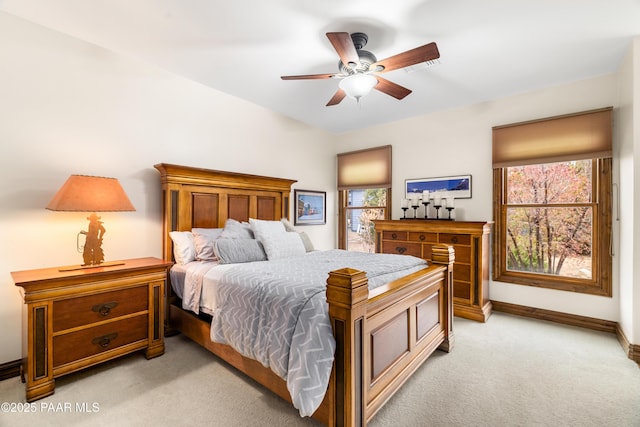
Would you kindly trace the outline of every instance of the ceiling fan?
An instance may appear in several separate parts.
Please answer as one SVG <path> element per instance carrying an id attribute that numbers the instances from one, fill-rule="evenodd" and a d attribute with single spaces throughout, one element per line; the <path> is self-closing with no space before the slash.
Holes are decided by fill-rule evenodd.
<path id="1" fill-rule="evenodd" d="M 338 105 L 347 96 L 358 100 L 369 92 L 372 88 L 400 100 L 410 94 L 411 90 L 383 78 L 380 74 L 414 65 L 423 62 L 430 62 L 438 59 L 440 55 L 437 46 L 434 42 L 403 52 L 380 61 L 370 52 L 362 49 L 368 41 L 368 37 L 365 33 L 329 32 L 325 34 L 340 57 L 338 73 L 285 76 L 280 77 L 284 80 L 320 79 L 341 79 L 338 90 L 325 106 Z"/>

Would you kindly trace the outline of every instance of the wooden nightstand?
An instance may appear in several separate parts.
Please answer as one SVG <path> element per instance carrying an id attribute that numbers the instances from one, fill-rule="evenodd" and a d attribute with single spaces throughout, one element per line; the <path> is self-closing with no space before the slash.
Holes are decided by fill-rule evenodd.
<path id="1" fill-rule="evenodd" d="M 156 258 L 141 258 L 122 261 L 121 265 L 60 272 L 60 267 L 11 272 L 15 285 L 21 287 L 25 303 L 23 311 L 23 352 L 22 379 L 26 384 L 26 399 L 30 402 L 54 393 L 55 378 L 138 350 L 145 350 L 145 355 L 148 359 L 164 354 L 164 291 L 169 263 Z"/>

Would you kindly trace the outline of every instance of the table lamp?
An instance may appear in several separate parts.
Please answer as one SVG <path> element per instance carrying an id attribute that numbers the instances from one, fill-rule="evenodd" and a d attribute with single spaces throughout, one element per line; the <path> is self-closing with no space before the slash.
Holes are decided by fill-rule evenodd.
<path id="1" fill-rule="evenodd" d="M 86 268 L 101 267 L 125 264 L 121 262 L 115 262 L 105 263 L 102 242 L 106 230 L 100 216 L 95 212 L 126 211 L 136 211 L 117 179 L 113 178 L 79 175 L 71 175 L 49 203 L 46 208 L 55 211 L 92 212 L 87 218 L 90 222 L 87 231 L 80 231 L 77 236 L 77 243 L 78 251 L 83 253 L 84 264 L 77 266 L 66 267 L 65 270 L 72 270 Z M 80 244 L 80 235 L 86 235 L 84 246 Z"/>

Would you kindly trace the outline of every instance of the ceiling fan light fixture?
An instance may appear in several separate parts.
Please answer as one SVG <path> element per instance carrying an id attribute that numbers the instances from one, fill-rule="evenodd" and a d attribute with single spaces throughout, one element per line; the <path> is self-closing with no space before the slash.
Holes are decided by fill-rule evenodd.
<path id="1" fill-rule="evenodd" d="M 346 94 L 349 97 L 359 102 L 360 98 L 367 95 L 377 85 L 378 81 L 375 77 L 369 74 L 363 74 L 359 73 L 347 77 L 340 81 L 339 86 Z"/>

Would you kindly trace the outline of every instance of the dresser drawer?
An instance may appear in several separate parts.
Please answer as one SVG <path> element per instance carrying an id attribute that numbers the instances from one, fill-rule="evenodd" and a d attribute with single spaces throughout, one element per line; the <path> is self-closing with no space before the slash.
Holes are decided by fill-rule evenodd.
<path id="1" fill-rule="evenodd" d="M 406 241 L 407 239 L 408 233 L 404 231 L 386 231 L 382 232 L 383 240 L 397 240 Z"/>
<path id="2" fill-rule="evenodd" d="M 469 265 L 465 264 L 461 264 L 455 263 L 453 269 L 453 274 L 454 280 L 464 281 L 469 282 L 471 281 L 471 270 Z"/>
<path id="3" fill-rule="evenodd" d="M 472 301 L 471 288 L 471 284 L 467 282 L 454 281 L 453 286 L 453 293 L 455 298 L 467 301 L 469 305 Z"/>
<path id="4" fill-rule="evenodd" d="M 454 245 L 455 255 L 455 262 L 457 266 L 459 262 L 460 263 L 465 263 L 470 264 L 471 262 L 471 250 L 470 246 L 466 246 Z"/>
<path id="5" fill-rule="evenodd" d="M 444 233 L 440 233 L 439 238 L 439 242 L 445 244 L 449 244 L 468 245 L 470 244 L 471 236 L 467 234 L 458 234 Z"/>
<path id="6" fill-rule="evenodd" d="M 418 257 L 422 257 L 421 250 L 421 243 L 414 243 L 403 241 L 393 242 L 395 241 L 384 241 L 382 251 L 384 253 L 391 254 L 412 255 Z"/>
<path id="7" fill-rule="evenodd" d="M 53 366 L 55 367 L 87 357 L 128 344 L 148 338 L 148 315 L 145 313 L 131 318 L 127 318 L 65 334 L 58 335 L 53 337 Z"/>
<path id="8" fill-rule="evenodd" d="M 423 242 L 436 243 L 438 242 L 438 237 L 437 233 L 419 232 L 409 232 L 409 235 L 408 240 L 411 241 Z"/>
<path id="9" fill-rule="evenodd" d="M 127 314 L 148 310 L 148 287 L 145 285 L 136 287 L 69 299 L 53 301 L 53 331 L 56 332 L 118 317 Z"/>

